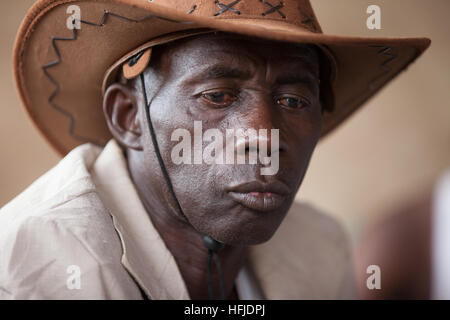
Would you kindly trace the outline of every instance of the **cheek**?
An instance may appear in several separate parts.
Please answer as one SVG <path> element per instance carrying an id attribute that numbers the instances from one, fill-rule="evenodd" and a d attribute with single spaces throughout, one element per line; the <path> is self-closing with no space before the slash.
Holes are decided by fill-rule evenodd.
<path id="1" fill-rule="evenodd" d="M 220 196 L 216 186 L 216 181 L 221 174 L 220 168 L 202 163 L 198 164 L 193 163 L 195 139 L 194 130 L 194 121 L 202 120 L 203 131 L 207 129 L 207 121 L 193 116 L 190 112 L 189 104 L 193 103 L 183 96 L 176 95 L 177 89 L 159 93 L 157 98 L 153 100 L 150 108 L 151 112 L 152 123 L 155 131 L 161 155 L 178 199 L 182 205 L 184 210 L 188 210 L 195 207 L 199 215 L 205 206 L 211 206 L 218 205 L 217 201 L 207 199 L 213 199 Z M 191 153 L 191 164 L 177 163 L 172 157 L 172 151 L 184 141 L 189 148 Z M 179 128 L 189 135 L 182 138 L 178 136 L 174 136 L 174 141 L 172 141 L 172 136 Z M 204 142 L 203 148 L 208 143 Z"/>
<path id="2" fill-rule="evenodd" d="M 322 117 L 320 112 L 315 111 L 307 115 L 292 117 L 282 124 L 284 129 L 280 131 L 280 140 L 284 139 L 286 146 L 285 152 L 280 153 L 280 172 L 286 173 L 286 175 L 295 185 L 299 186 L 306 172 L 311 158 L 321 134 L 322 122 Z"/>

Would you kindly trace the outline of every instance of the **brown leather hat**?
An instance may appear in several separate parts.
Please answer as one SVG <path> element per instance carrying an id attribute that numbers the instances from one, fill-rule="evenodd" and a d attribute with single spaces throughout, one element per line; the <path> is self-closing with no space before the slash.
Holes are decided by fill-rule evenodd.
<path id="1" fill-rule="evenodd" d="M 334 97 L 330 104 L 334 111 L 324 113 L 322 137 L 332 130 L 418 57 L 431 44 L 428 38 L 369 38 L 338 36 L 323 34 L 308 0 L 76 0 L 39 0 L 28 12 L 19 30 L 14 49 L 14 75 L 21 99 L 30 117 L 44 136 L 60 154 L 65 154 L 77 145 L 88 141 L 102 145 L 111 138 L 102 111 L 102 89 L 114 80 L 123 63 L 138 53 L 143 53 L 136 67 L 123 70 L 130 78 L 142 71 L 150 58 L 152 46 L 201 33 L 217 30 L 279 41 L 314 44 L 321 48 L 332 65 L 330 83 Z M 81 20 L 71 20 L 82 29 L 68 28 L 68 20 L 73 12 L 71 5 L 79 6 Z"/>

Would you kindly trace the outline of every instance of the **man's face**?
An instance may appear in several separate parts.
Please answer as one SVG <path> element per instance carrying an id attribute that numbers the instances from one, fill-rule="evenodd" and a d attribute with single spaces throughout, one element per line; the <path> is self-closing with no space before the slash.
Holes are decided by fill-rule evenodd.
<path id="1" fill-rule="evenodd" d="M 146 72 L 146 84 L 149 97 L 151 115 L 162 156 L 179 202 L 191 225 L 198 231 L 227 244 L 257 244 L 269 240 L 284 218 L 304 177 L 311 155 L 320 136 L 322 120 L 319 96 L 319 67 L 316 52 L 309 47 L 253 39 L 223 34 L 201 36 L 178 42 L 159 52 L 154 50 L 154 61 Z M 199 164 L 175 164 L 171 155 L 173 148 L 180 142 L 171 140 L 172 133 L 177 129 L 187 129 L 194 147 L 194 121 L 201 121 L 203 132 L 209 129 L 217 129 L 226 137 L 226 129 L 268 129 L 267 141 L 270 151 L 271 129 L 279 129 L 279 170 L 274 175 L 262 175 L 260 164 L 208 164 L 203 161 Z M 139 108 L 143 135 L 144 165 L 151 174 L 149 184 L 153 184 L 168 203 L 173 203 L 161 174 L 149 134 L 144 112 Z M 212 141 L 203 141 L 202 148 L 206 147 Z"/>

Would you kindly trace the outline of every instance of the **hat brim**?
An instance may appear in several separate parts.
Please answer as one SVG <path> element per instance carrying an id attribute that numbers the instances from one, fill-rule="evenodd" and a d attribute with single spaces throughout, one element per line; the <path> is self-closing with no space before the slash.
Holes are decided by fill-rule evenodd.
<path id="1" fill-rule="evenodd" d="M 278 41 L 315 44 L 325 46 L 333 56 L 337 69 L 332 85 L 334 94 L 334 112 L 324 114 L 322 137 L 329 133 L 417 58 L 431 44 L 428 38 L 370 38 L 339 36 L 308 32 L 298 27 L 266 19 L 222 19 L 192 15 L 144 1 L 123 0 L 89 1 L 76 1 L 83 14 L 80 30 L 69 30 L 66 26 L 68 16 L 66 10 L 71 1 L 63 0 L 43 0 L 36 3 L 24 19 L 18 34 L 14 51 L 14 73 L 17 87 L 24 106 L 33 122 L 58 153 L 64 155 L 79 144 L 87 142 L 103 145 L 111 138 L 102 110 L 102 82 L 107 69 L 127 53 L 154 38 L 169 33 L 193 29 L 208 28 Z"/>

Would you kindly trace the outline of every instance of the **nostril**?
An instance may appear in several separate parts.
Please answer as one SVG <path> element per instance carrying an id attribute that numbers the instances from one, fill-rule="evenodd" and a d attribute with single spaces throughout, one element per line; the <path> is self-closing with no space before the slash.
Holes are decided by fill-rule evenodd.
<path id="1" fill-rule="evenodd" d="M 258 159 L 275 156 L 279 153 L 286 151 L 286 145 L 281 141 L 279 141 L 279 129 L 275 129 L 270 129 L 242 129 L 236 133 L 237 137 L 236 144 L 236 149 L 240 155 L 241 159 L 249 159 L 252 163 Z"/>

